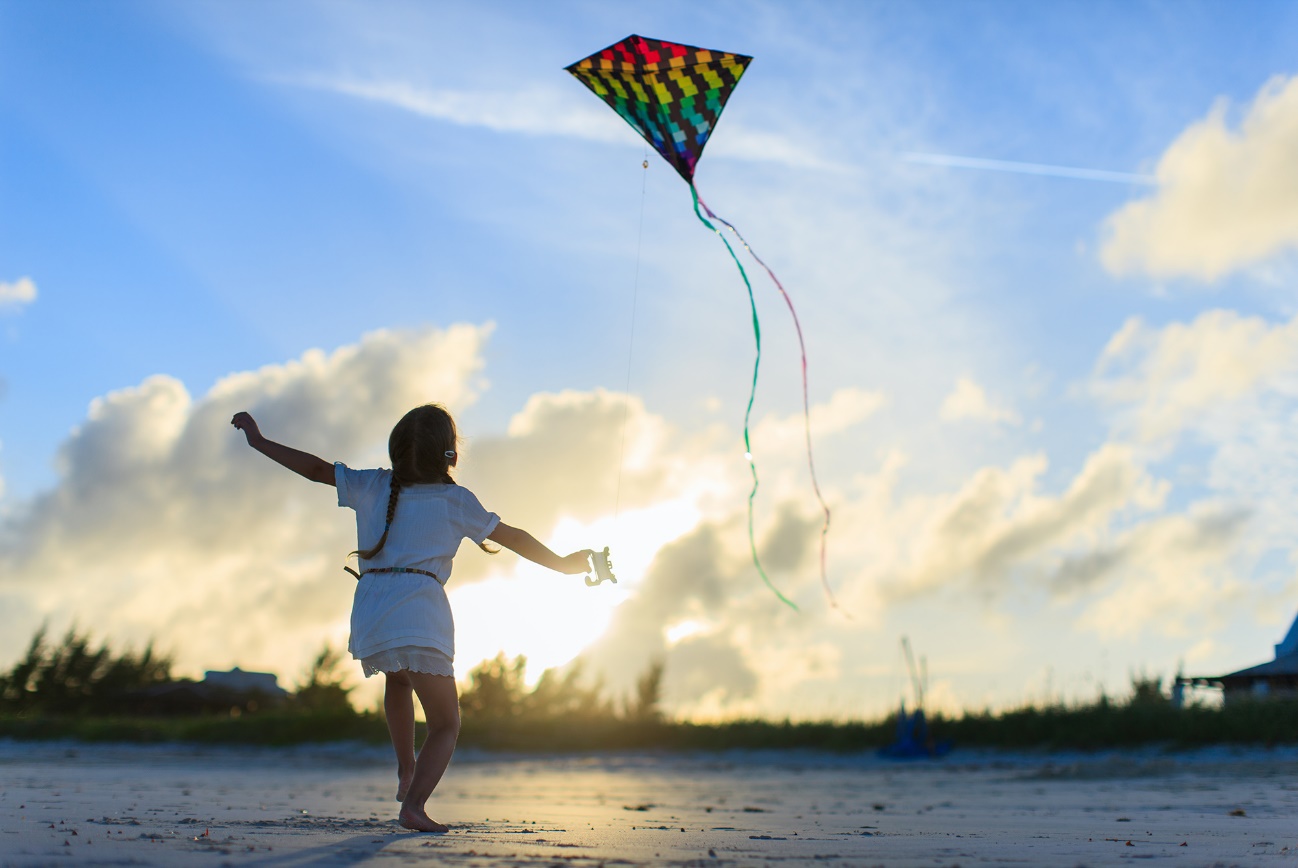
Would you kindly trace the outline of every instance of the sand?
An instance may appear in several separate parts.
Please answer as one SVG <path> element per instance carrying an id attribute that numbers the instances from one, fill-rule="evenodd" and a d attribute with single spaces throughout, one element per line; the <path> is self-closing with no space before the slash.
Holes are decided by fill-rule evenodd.
<path id="1" fill-rule="evenodd" d="M 459 866 L 738 865 L 1117 865 L 1141 859 L 1176 865 L 1298 865 L 1298 750 L 1208 750 L 1185 753 L 1013 754 L 957 751 L 940 761 L 905 762 L 804 752 L 536 757 L 505 757 L 461 751 L 429 806 L 429 814 L 452 827 L 446 835 L 411 834 L 395 825 L 394 776 L 386 750 L 348 745 L 271 749 L 0 742 L 0 865 L 266 866 L 447 864 Z"/>

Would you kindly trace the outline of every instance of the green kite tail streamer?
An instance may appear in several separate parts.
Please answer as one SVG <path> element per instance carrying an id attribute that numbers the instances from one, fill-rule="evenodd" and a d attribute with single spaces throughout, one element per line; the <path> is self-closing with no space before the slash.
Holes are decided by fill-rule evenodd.
<path id="1" fill-rule="evenodd" d="M 820 489 L 814 463 L 810 425 L 808 388 L 807 357 L 805 343 L 799 320 L 791 298 L 774 272 L 757 254 L 735 226 L 712 210 L 702 198 L 698 196 L 698 202 L 708 215 L 730 229 L 753 258 L 767 273 L 784 299 L 792 317 L 799 343 L 801 356 L 801 369 L 804 410 L 804 427 L 807 461 L 814 492 L 824 514 L 820 538 L 820 570 L 823 589 L 832 607 L 839 608 L 827 578 L 826 559 L 827 536 L 831 521 L 831 512 Z"/>
<path id="2" fill-rule="evenodd" d="M 756 348 L 752 382 L 744 420 L 743 437 L 753 483 L 748 499 L 748 509 L 747 522 L 752 560 L 759 574 L 769 589 L 784 603 L 795 611 L 799 611 L 797 606 L 780 592 L 770 580 L 761 564 L 755 542 L 754 527 L 754 502 L 758 489 L 758 477 L 755 462 L 752 456 L 749 427 L 752 408 L 754 403 L 761 357 L 761 331 L 753 291 L 745 270 L 730 244 L 721 231 L 705 218 L 700 210 L 700 199 L 692 181 L 690 185 L 695 214 L 702 223 L 722 240 L 736 265 L 747 289 L 750 305 Z"/>

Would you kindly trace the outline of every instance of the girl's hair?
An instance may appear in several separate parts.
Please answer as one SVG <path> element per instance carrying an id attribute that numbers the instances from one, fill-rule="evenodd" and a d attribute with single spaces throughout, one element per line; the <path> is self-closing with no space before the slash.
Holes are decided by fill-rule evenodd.
<path id="1" fill-rule="evenodd" d="M 458 438 L 454 421 L 446 409 L 435 403 L 415 408 L 404 415 L 394 427 L 389 438 L 389 455 L 392 465 L 390 492 L 383 534 L 375 545 L 367 550 L 352 552 L 363 559 L 371 559 L 384 547 L 393 520 L 401 489 L 409 485 L 435 483 L 456 484 L 450 473 L 450 460 L 456 453 Z M 491 554 L 499 552 L 483 543 L 479 547 Z"/>

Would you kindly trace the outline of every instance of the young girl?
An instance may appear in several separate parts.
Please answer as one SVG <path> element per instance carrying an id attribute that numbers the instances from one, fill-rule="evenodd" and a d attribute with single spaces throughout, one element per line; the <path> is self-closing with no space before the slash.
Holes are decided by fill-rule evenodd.
<path id="1" fill-rule="evenodd" d="M 467 537 L 490 553 L 485 540 L 491 540 L 543 566 L 569 575 L 587 572 L 590 549 L 560 557 L 527 532 L 502 523 L 496 514 L 487 512 L 472 493 L 456 484 L 448 471 L 457 464 L 457 433 L 451 416 L 439 405 L 424 405 L 408 412 L 393 429 L 388 442 L 392 470 L 355 470 L 266 439 L 249 413 L 236 413 L 231 424 L 245 433 L 248 444 L 278 463 L 312 481 L 337 487 L 339 505 L 356 510 L 358 540 L 371 546 L 358 551 L 360 572 L 349 570 L 358 580 L 352 608 L 349 650 L 361 663 L 366 677 L 382 671 L 386 679 L 384 703 L 387 722 L 398 763 L 399 823 L 412 830 L 445 833 L 448 827 L 429 818 L 424 807 L 449 763 L 461 725 L 453 670 L 454 626 L 444 586 L 461 539 Z M 427 737 L 415 758 L 413 694 L 418 696 L 427 721 Z"/>

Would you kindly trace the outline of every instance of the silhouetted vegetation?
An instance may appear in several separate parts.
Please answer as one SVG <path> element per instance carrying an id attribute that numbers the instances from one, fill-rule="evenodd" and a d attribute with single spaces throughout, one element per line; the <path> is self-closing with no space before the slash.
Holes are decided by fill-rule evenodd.
<path id="1" fill-rule="evenodd" d="M 530 692 L 526 686 L 526 659 L 520 656 L 510 661 L 503 654 L 480 664 L 469 673 L 469 684 L 461 693 L 462 728 L 459 744 L 501 750 L 580 750 L 592 748 L 618 749 L 658 747 L 665 726 L 659 712 L 661 667 L 655 664 L 642 679 L 635 698 L 624 702 L 621 711 L 606 697 L 602 682 L 586 683 L 580 661 L 563 673 L 546 669 Z"/>
<path id="2" fill-rule="evenodd" d="M 36 632 L 25 655 L 0 678 L 0 736 L 23 739 L 72 738 L 88 741 L 179 741 L 276 745 L 343 740 L 387 743 L 387 732 L 379 709 L 358 711 L 351 705 L 341 652 L 324 646 L 289 699 L 270 707 L 227 707 L 220 712 L 175 716 L 143 715 L 139 697 L 171 681 L 171 660 L 147 646 L 142 652 L 115 654 L 105 643 L 97 646 L 73 628 L 58 646 L 47 642 L 45 629 Z M 502 654 L 473 668 L 461 693 L 461 746 L 513 751 L 811 749 L 850 752 L 870 751 L 892 741 L 896 723 L 894 714 L 876 721 L 806 722 L 748 720 L 709 724 L 671 721 L 661 711 L 664 665 L 656 660 L 638 681 L 633 695 L 613 700 L 599 681 L 587 681 L 581 666 L 544 671 L 532 689 L 527 686 L 525 657 L 509 659 Z M 962 747 L 1073 749 L 1119 748 L 1155 744 L 1181 748 L 1220 743 L 1266 745 L 1298 742 L 1298 701 L 1239 702 L 1223 708 L 1194 705 L 1178 708 L 1163 694 L 1161 679 L 1133 674 L 1130 695 L 1118 701 L 1103 695 L 1088 703 L 1035 705 L 1000 712 L 982 711 L 950 717 L 930 712 L 927 723 L 933 735 Z"/>
<path id="3" fill-rule="evenodd" d="M 349 696 L 352 689 L 344 685 L 345 676 L 342 671 L 343 653 L 325 644 L 308 671 L 304 682 L 292 696 L 290 701 L 293 708 L 308 712 L 325 712 L 333 714 L 345 714 L 353 710 Z"/>
<path id="4" fill-rule="evenodd" d="M 129 710 L 128 696 L 130 692 L 171 681 L 171 657 L 155 655 L 151 642 L 142 652 L 113 653 L 105 643 L 93 650 L 90 636 L 79 633 L 76 627 L 70 628 L 59 645 L 49 645 L 46 640 L 46 627 L 42 626 L 34 635 L 25 654 L 10 671 L 0 676 L 0 708 L 7 712 L 70 715 L 119 713 Z"/>

